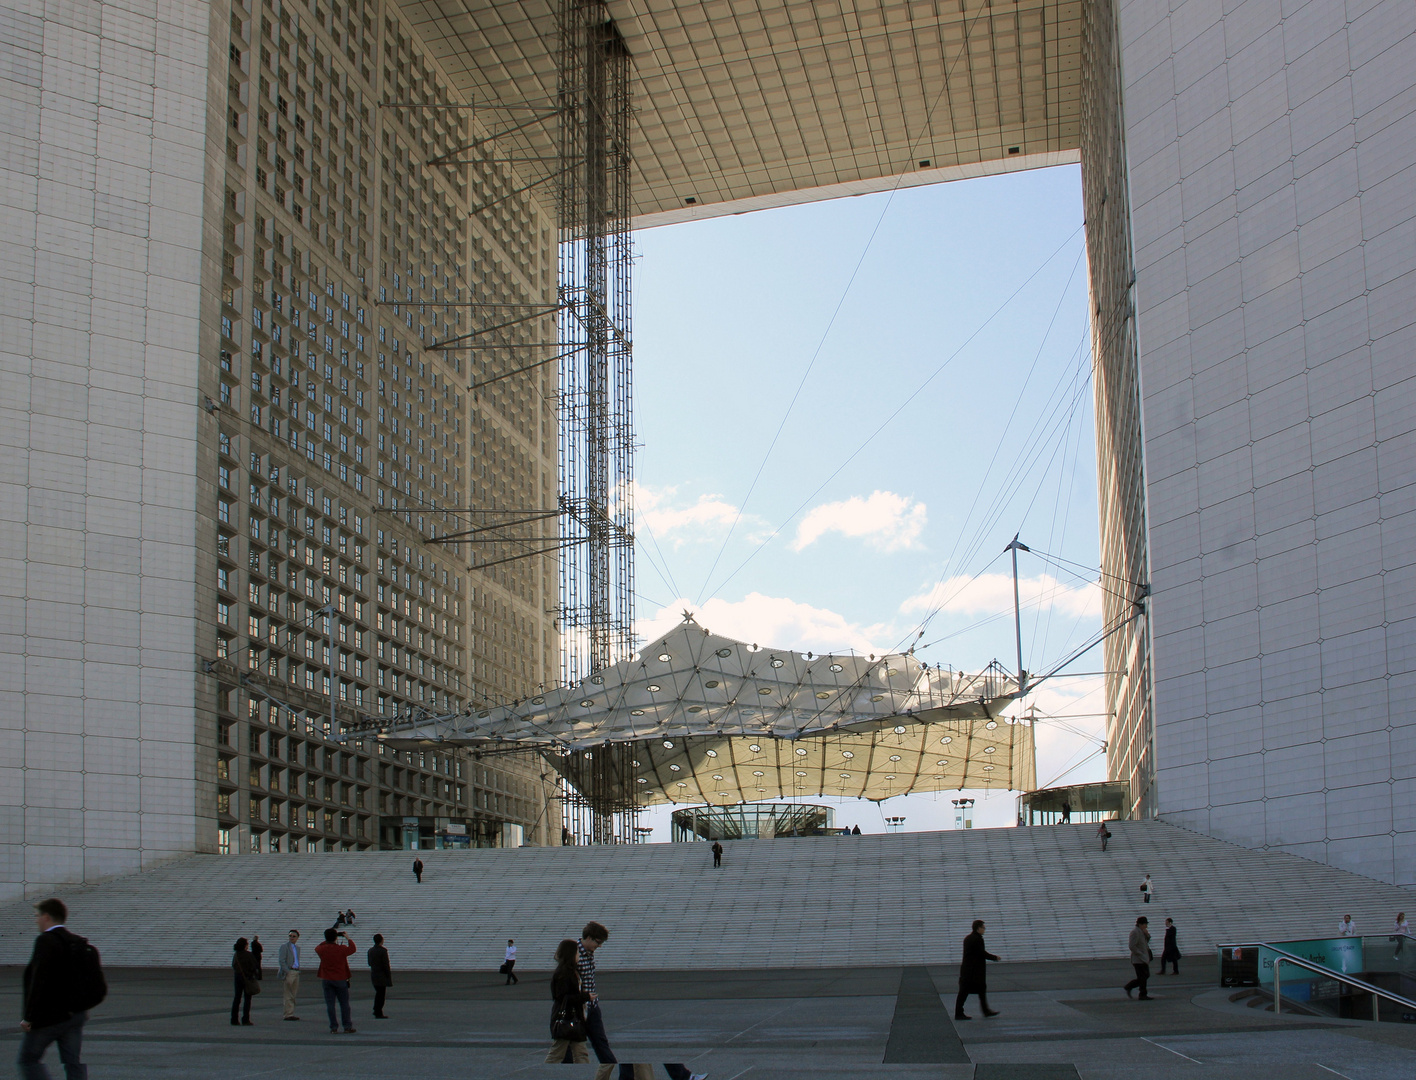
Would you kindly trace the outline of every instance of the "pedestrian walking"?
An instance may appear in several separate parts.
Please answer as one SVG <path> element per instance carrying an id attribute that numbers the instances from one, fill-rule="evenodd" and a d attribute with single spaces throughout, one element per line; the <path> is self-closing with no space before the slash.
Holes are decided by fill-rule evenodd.
<path id="1" fill-rule="evenodd" d="M 1165 975 L 1165 970 L 1167 963 L 1172 965 L 1174 975 L 1178 976 L 1178 961 L 1182 955 L 1178 949 L 1177 938 L 1177 931 L 1172 918 L 1165 918 L 1165 930 L 1161 960 L 1161 976 Z"/>
<path id="2" fill-rule="evenodd" d="M 1061 821 L 1065 824 L 1070 823 L 1072 808 L 1070 802 L 1064 800 L 1061 810 Z"/>
<path id="3" fill-rule="evenodd" d="M 589 1062 L 585 1017 L 585 1009 L 589 999 L 582 987 L 580 974 L 577 968 L 578 950 L 577 941 L 565 938 L 559 944 L 554 955 L 556 965 L 551 982 L 553 1005 L 550 1028 L 553 1041 L 544 1061 L 548 1064 L 563 1063 L 584 1064 Z"/>
<path id="4" fill-rule="evenodd" d="M 1358 933 L 1357 925 L 1350 914 L 1345 914 L 1339 925 L 1339 936 L 1346 937 L 1360 936 Z"/>
<path id="5" fill-rule="evenodd" d="M 374 989 L 373 1016 L 378 1019 L 387 1019 L 384 1008 L 388 988 L 393 985 L 389 955 L 384 943 L 384 937 L 380 934 L 373 934 L 373 944 L 366 954 L 367 963 L 370 969 L 371 985 Z"/>
<path id="6" fill-rule="evenodd" d="M 1107 821 L 1102 821 L 1099 825 L 1096 834 L 1100 841 L 1102 853 L 1106 851 L 1108 842 L 1112 835 L 1107 826 Z"/>
<path id="7" fill-rule="evenodd" d="M 588 999 L 586 1011 L 586 1035 L 600 1064 L 618 1063 L 608 1041 L 595 980 L 596 966 L 594 953 L 603 946 L 609 935 L 608 929 L 598 922 L 592 921 L 584 926 L 578 945 L 576 965 L 582 988 Z M 670 1080 L 706 1080 L 707 1074 L 691 1074 L 685 1066 L 679 1063 L 664 1063 L 664 1068 Z M 633 1064 L 620 1063 L 620 1080 L 634 1080 Z"/>
<path id="8" fill-rule="evenodd" d="M 954 1011 L 954 1020 L 968 1020 L 972 1018 L 964 1013 L 967 997 L 976 993 L 985 1018 L 998 1015 L 998 1011 L 989 1007 L 986 996 L 986 963 L 990 960 L 998 963 L 1001 958 L 986 950 L 983 934 L 986 928 L 985 920 L 973 920 L 971 932 L 964 940 L 959 976 L 959 988 Z"/>
<path id="9" fill-rule="evenodd" d="M 1143 902 L 1149 904 L 1151 901 L 1153 893 L 1153 886 L 1150 874 L 1145 874 L 1142 882 L 1139 887 L 1139 891 L 1143 894 Z"/>
<path id="10" fill-rule="evenodd" d="M 715 840 L 711 848 L 713 859 L 713 866 L 716 868 L 721 868 L 724 849 L 720 842 Z"/>
<path id="11" fill-rule="evenodd" d="M 417 883 L 421 883 L 422 873 L 423 875 L 424 865 L 421 859 L 415 857 L 412 868 Z"/>
<path id="12" fill-rule="evenodd" d="M 1409 924 L 1404 912 L 1397 912 L 1389 940 L 1395 942 L 1394 959 L 1399 959 L 1403 957 L 1405 942 L 1410 936 Z"/>
<path id="13" fill-rule="evenodd" d="M 234 1026 L 251 1026 L 250 1011 L 252 997 L 260 992 L 260 986 L 256 976 L 257 966 L 246 938 L 242 937 L 236 940 L 233 947 L 233 957 L 231 965 L 234 975 L 234 995 L 231 1008 L 230 1023 Z"/>
<path id="14" fill-rule="evenodd" d="M 50 1045 L 55 1043 L 68 1080 L 84 1080 L 88 1073 L 81 1059 L 82 1031 L 90 1010 L 106 997 L 106 986 L 97 952 L 84 938 L 67 931 L 67 906 L 55 897 L 36 903 L 34 919 L 38 935 L 23 975 L 22 1037 L 17 1061 L 21 1080 L 50 1080 L 42 1058 Z"/>
<path id="15" fill-rule="evenodd" d="M 502 972 L 507 976 L 505 985 L 510 985 L 514 983 L 519 983 L 519 979 L 514 972 L 514 966 L 516 962 L 516 947 L 513 939 L 508 939 L 502 968 Z"/>
<path id="16" fill-rule="evenodd" d="M 1135 972 L 1135 978 L 1123 986 L 1128 998 L 1132 997 L 1133 989 L 1139 988 L 1139 1000 L 1150 1000 L 1147 990 L 1147 984 L 1150 974 L 1149 964 L 1152 954 L 1149 944 L 1150 938 L 1147 918 L 1141 915 L 1130 933 L 1128 941 L 1130 960 Z"/>
<path id="17" fill-rule="evenodd" d="M 283 1021 L 299 1021 L 300 1017 L 295 1013 L 300 981 L 299 931 L 293 929 L 288 932 L 288 940 L 280 946 L 277 956 L 278 969 L 277 974 L 282 983 L 283 995 Z"/>
<path id="18" fill-rule="evenodd" d="M 356 946 L 344 933 L 328 927 L 324 932 L 324 941 L 316 947 L 315 951 L 320 961 L 317 976 L 322 982 L 323 991 L 331 1033 L 339 1033 L 341 1020 L 345 1033 L 356 1033 L 352 1021 L 350 997 L 350 971 L 347 959 L 358 951 Z M 336 1019 L 336 1004 L 339 1008 L 339 1017 Z"/>
<path id="19" fill-rule="evenodd" d="M 255 963 L 257 980 L 263 980 L 263 954 L 264 948 L 257 935 L 252 934 L 250 946 L 250 951 Z"/>

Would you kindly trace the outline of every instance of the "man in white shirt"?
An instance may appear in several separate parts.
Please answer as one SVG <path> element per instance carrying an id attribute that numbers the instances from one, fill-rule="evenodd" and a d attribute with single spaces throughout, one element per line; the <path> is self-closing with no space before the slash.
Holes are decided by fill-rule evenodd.
<path id="1" fill-rule="evenodd" d="M 1146 874 L 1143 881 L 1140 886 L 1140 890 L 1143 895 L 1143 902 L 1148 904 L 1152 901 L 1153 887 L 1150 874 Z"/>
<path id="2" fill-rule="evenodd" d="M 294 1013 L 300 980 L 300 958 L 298 948 L 299 931 L 291 930 L 288 935 L 288 941 L 280 946 L 278 953 L 278 976 L 283 984 L 283 1002 L 284 1012 L 283 1019 L 287 1021 L 299 1021 L 300 1017 Z"/>
<path id="3" fill-rule="evenodd" d="M 507 976 L 506 985 L 510 985 L 514 983 L 519 983 L 519 979 L 514 973 L 514 968 L 517 950 L 513 939 L 508 939 L 507 946 L 505 952 L 505 961 L 503 966 L 503 970 Z"/>
<path id="4" fill-rule="evenodd" d="M 1341 937 L 1348 937 L 1359 936 L 1356 925 L 1350 914 L 1345 914 L 1339 926 L 1339 933 Z"/>

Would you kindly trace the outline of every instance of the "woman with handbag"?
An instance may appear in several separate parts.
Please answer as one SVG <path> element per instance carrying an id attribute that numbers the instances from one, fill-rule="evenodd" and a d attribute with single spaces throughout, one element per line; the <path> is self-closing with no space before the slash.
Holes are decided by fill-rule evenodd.
<path id="1" fill-rule="evenodd" d="M 252 996 L 259 993 L 261 988 L 257 978 L 257 964 L 255 958 L 249 951 L 247 939 L 243 937 L 235 941 L 232 965 L 234 976 L 234 996 L 232 1004 L 230 1023 L 234 1026 L 251 1026 L 250 1013 Z"/>
<path id="2" fill-rule="evenodd" d="M 553 1043 L 545 1059 L 546 1063 L 566 1063 L 583 1064 L 589 1062 L 584 1015 L 584 1010 L 588 997 L 583 991 L 577 966 L 578 952 L 576 940 L 565 939 L 559 945 L 554 956 L 557 964 L 551 980 L 551 990 L 554 1002 L 550 1025 Z"/>

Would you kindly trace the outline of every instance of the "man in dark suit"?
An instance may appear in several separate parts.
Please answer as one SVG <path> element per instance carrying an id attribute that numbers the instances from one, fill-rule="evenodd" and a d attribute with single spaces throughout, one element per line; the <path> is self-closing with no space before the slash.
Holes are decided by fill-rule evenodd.
<path id="1" fill-rule="evenodd" d="M 424 868 L 424 864 L 420 858 L 415 857 L 413 865 L 413 871 L 417 883 L 421 883 L 421 879 Z"/>
<path id="2" fill-rule="evenodd" d="M 388 951 L 383 945 L 384 937 L 380 934 L 374 934 L 373 943 L 367 954 L 367 962 L 371 972 L 371 984 L 374 989 L 373 1016 L 380 1019 L 388 1018 L 383 1011 L 387 988 L 392 985 L 391 969 Z"/>
<path id="3" fill-rule="evenodd" d="M 959 979 L 959 991 L 957 996 L 954 1016 L 955 1020 L 968 1020 L 972 1018 L 964 1013 L 965 1001 L 970 994 L 977 994 L 985 1017 L 997 1016 L 998 1012 L 989 1008 L 986 997 L 986 961 L 998 962 L 1001 958 L 986 951 L 983 932 L 986 928 L 984 920 L 973 920 L 972 931 L 964 940 Z"/>
<path id="4" fill-rule="evenodd" d="M 86 1011 L 73 1011 L 69 1004 L 73 995 L 69 959 L 70 944 L 77 938 L 66 929 L 67 909 L 61 900 L 50 898 L 36 904 L 35 924 L 39 934 L 23 978 L 24 1000 L 21 1028 L 24 1033 L 18 1058 L 19 1070 L 23 1080 L 48 1080 L 49 1074 L 41 1059 L 49 1045 L 55 1042 L 68 1080 L 86 1080 L 87 1069 L 80 1059 L 83 1026 L 88 1016 Z"/>

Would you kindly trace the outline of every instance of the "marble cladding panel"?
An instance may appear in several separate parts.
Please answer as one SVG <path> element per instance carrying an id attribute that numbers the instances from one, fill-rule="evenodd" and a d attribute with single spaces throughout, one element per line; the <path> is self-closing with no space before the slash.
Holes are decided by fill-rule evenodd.
<path id="1" fill-rule="evenodd" d="M 4 775 L 0 792 L 0 896 L 11 897 L 127 872 L 194 849 L 194 563 L 198 302 L 206 137 L 209 5 L 192 0 L 117 2 L 0 0 L 0 398 L 3 402 L 0 508 L 5 555 L 0 570 L 0 681 Z"/>
<path id="2" fill-rule="evenodd" d="M 1323 0 L 1222 3 L 1126 0 L 1119 5 L 1125 123 L 1137 257 L 1136 295 L 1153 575 L 1159 805 L 1163 816 L 1246 845 L 1287 850 L 1387 881 L 1416 884 L 1410 786 L 1416 717 L 1393 688 L 1410 680 L 1416 652 L 1416 581 L 1416 386 L 1411 359 L 1416 342 L 1416 6 L 1402 0 L 1346 5 Z"/>

